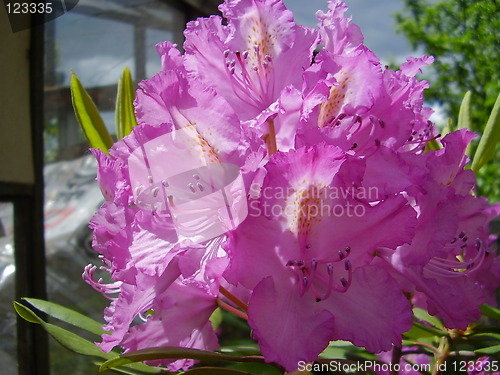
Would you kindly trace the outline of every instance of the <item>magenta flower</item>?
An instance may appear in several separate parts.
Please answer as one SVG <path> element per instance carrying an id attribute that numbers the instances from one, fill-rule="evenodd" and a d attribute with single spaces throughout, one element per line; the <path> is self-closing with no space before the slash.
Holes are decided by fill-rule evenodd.
<path id="1" fill-rule="evenodd" d="M 400 334 L 411 327 L 411 312 L 409 304 L 395 280 L 385 270 L 369 265 L 378 247 L 393 248 L 411 240 L 413 232 L 414 212 L 403 197 L 393 197 L 372 206 L 367 198 L 360 198 L 367 193 L 350 184 L 362 175 L 363 167 L 359 161 L 352 159 L 338 148 L 331 146 L 319 145 L 308 149 L 304 148 L 274 155 L 266 167 L 267 174 L 262 187 L 260 199 L 250 202 L 249 217 L 229 238 L 230 265 L 224 276 L 232 283 L 240 283 L 253 291 L 249 304 L 249 323 L 267 361 L 277 361 L 290 371 L 296 368 L 298 361 L 312 361 L 327 346 L 329 341 L 339 339 L 348 340 L 371 351 L 387 350 L 401 341 Z M 376 311 L 377 320 L 372 314 Z"/>
<path id="2" fill-rule="evenodd" d="M 473 194 L 475 175 L 467 169 L 465 151 L 474 134 L 462 129 L 443 138 L 440 151 L 424 151 L 429 141 L 440 138 L 429 118 L 432 111 L 423 104 L 423 91 L 429 86 L 415 77 L 422 67 L 433 62 L 433 57 L 410 58 L 395 72 L 382 66 L 378 58 L 364 45 L 362 32 L 344 16 L 347 7 L 343 1 L 329 0 L 327 12 L 318 12 L 319 32 L 298 25 L 280 0 L 226 0 L 220 7 L 226 21 L 217 16 L 188 23 L 183 55 L 169 41 L 157 45 L 163 68 L 157 75 L 140 83 L 134 103 L 138 126 L 109 150 L 109 155 L 94 149 L 99 167 L 97 179 L 106 200 L 89 224 L 94 231 L 94 245 L 111 277 L 110 284 L 95 279 L 96 267 L 87 267 L 83 278 L 112 301 L 105 312 L 107 333 L 99 345 L 107 352 L 117 345 L 127 351 L 165 345 L 214 350 L 219 344 L 209 319 L 217 305 L 247 320 L 266 362 L 275 362 L 290 372 L 296 370 L 300 361 L 313 362 L 332 340 L 347 340 L 372 352 L 390 351 L 412 324 L 411 296 L 450 327 L 464 329 L 479 316 L 479 304 L 492 301 L 499 284 L 499 258 L 490 251 L 489 222 L 500 213 L 500 205 L 490 206 L 486 200 Z M 189 360 L 160 360 L 151 364 L 169 367 L 170 371 L 185 370 L 195 363 Z M 313 59 L 312 53 L 321 41 L 323 48 Z"/>
<path id="3" fill-rule="evenodd" d="M 130 328 L 120 345 L 130 351 L 163 346 L 174 346 L 208 350 L 214 350 L 218 348 L 218 339 L 213 329 L 212 324 L 209 319 L 217 306 L 214 296 L 195 286 L 186 284 L 179 280 L 172 284 L 163 292 L 159 292 L 151 305 L 151 313 L 142 313 L 143 322 L 137 324 Z M 187 359 L 185 360 L 170 360 L 150 361 L 152 365 L 167 366 L 170 371 L 188 370 L 196 361 Z"/>
<path id="4" fill-rule="evenodd" d="M 292 13 L 286 9 L 281 1 L 271 0 L 229 0 L 220 5 L 220 9 L 228 22 L 226 26 L 221 23 L 222 19 L 216 16 L 191 22 L 187 25 L 185 48 L 186 67 L 191 77 L 201 80 L 208 86 L 212 87 L 229 102 L 241 120 L 250 120 L 259 114 L 279 98 L 282 90 L 288 86 L 301 87 L 302 83 L 301 74 L 310 64 L 313 52 L 316 46 L 316 32 L 294 23 Z"/>
<path id="5" fill-rule="evenodd" d="M 474 135 L 466 130 L 460 130 L 445 137 L 442 142 L 445 147 L 439 151 L 431 152 L 419 157 L 419 165 L 425 169 L 426 177 L 416 189 L 407 189 L 415 200 L 414 206 L 418 213 L 418 220 L 414 239 L 411 243 L 400 246 L 393 254 L 391 260 L 393 267 L 399 272 L 400 276 L 410 281 L 418 292 L 423 292 L 427 301 L 429 312 L 440 317 L 449 328 L 465 329 L 469 323 L 479 318 L 480 313 L 478 308 L 500 284 L 495 272 L 495 257 L 489 250 L 492 240 L 489 235 L 489 222 L 500 213 L 500 205 L 489 206 L 485 198 L 471 196 L 470 191 L 474 184 L 474 176 L 472 171 L 463 169 L 468 160 L 465 154 L 465 149 Z M 421 166 L 420 161 L 427 162 Z M 481 280 L 487 280 L 484 285 Z"/>

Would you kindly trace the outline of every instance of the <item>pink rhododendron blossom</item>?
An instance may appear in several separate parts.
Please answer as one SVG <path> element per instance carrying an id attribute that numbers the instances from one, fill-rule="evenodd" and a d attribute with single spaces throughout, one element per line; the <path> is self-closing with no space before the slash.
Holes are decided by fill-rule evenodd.
<path id="1" fill-rule="evenodd" d="M 411 313 L 409 304 L 394 280 L 383 270 L 368 265 L 378 247 L 395 247 L 412 239 L 415 214 L 403 197 L 393 197 L 373 206 L 359 199 L 360 193 L 350 194 L 343 171 L 352 179 L 353 168 L 364 169 L 338 148 L 322 144 L 310 149 L 304 148 L 274 155 L 266 167 L 268 171 L 263 185 L 261 199 L 250 203 L 249 218 L 231 234 L 229 243 L 230 265 L 225 275 L 230 282 L 238 282 L 254 291 L 249 302 L 249 321 L 265 357 L 282 364 L 291 372 L 298 361 L 312 361 L 334 339 L 350 340 L 357 345 L 378 351 L 400 341 L 400 334 L 411 326 Z M 392 322 L 393 333 L 379 331 L 380 325 L 372 326 L 362 302 L 372 298 L 371 304 L 379 303 L 380 317 Z M 273 322 L 284 318 L 293 329 L 283 330 L 281 326 Z"/>
<path id="2" fill-rule="evenodd" d="M 279 98 L 282 89 L 290 85 L 300 89 L 301 83 L 301 74 L 310 64 L 312 53 L 316 46 L 316 32 L 294 23 L 292 13 L 286 9 L 281 1 L 271 0 L 231 0 L 221 4 L 220 9 L 228 22 L 227 26 L 221 24 L 222 19 L 218 17 L 197 20 L 189 23 L 186 30 L 185 54 L 187 70 L 192 77 L 201 80 L 212 87 L 228 101 L 238 114 L 241 120 L 250 120 L 268 107 Z"/>
<path id="3" fill-rule="evenodd" d="M 219 343 L 209 318 L 218 306 L 246 320 L 266 362 L 277 364 L 289 372 L 296 370 L 300 361 L 314 362 L 332 340 L 346 340 L 375 353 L 402 346 L 402 335 L 412 327 L 412 302 L 443 320 L 446 327 L 464 329 L 479 317 L 479 305 L 493 301 L 499 284 L 500 258 L 493 252 L 489 224 L 500 212 L 500 205 L 492 205 L 474 193 L 475 178 L 464 152 L 475 134 L 463 129 L 441 138 L 429 118 L 433 110 L 424 106 L 423 92 L 429 85 L 414 76 L 434 60 L 431 56 L 407 59 L 396 72 L 382 66 L 376 55 L 364 45 L 361 30 L 343 15 L 348 8 L 343 1 L 329 0 L 327 12 L 318 11 L 318 32 L 296 24 L 281 0 L 226 0 L 219 6 L 224 18 L 213 16 L 188 23 L 183 55 L 170 41 L 157 44 L 163 70 L 140 84 L 134 103 L 138 126 L 109 150 L 109 155 L 93 149 L 98 162 L 98 182 L 106 200 L 89 224 L 94 232 L 93 246 L 100 255 L 110 283 L 98 279 L 96 266 L 87 266 L 83 279 L 112 301 L 105 311 L 106 331 L 99 346 L 107 352 L 117 345 L 127 352 L 150 347 L 169 346 L 215 350 Z M 194 361 L 173 359 L 150 362 L 173 371 L 188 369 Z M 444 146 L 436 151 L 425 150 L 432 139 Z M 321 42 L 322 50 L 312 57 Z"/>

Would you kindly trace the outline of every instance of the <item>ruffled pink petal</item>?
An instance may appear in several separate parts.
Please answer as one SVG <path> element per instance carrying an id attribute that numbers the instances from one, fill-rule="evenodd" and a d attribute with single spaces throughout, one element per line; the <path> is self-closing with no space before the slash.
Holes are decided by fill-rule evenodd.
<path id="1" fill-rule="evenodd" d="M 337 325 L 332 313 L 319 304 L 313 305 L 307 295 L 300 297 L 298 288 L 292 281 L 294 276 L 290 275 L 288 279 L 269 277 L 262 280 L 253 291 L 249 304 L 249 323 L 254 331 L 254 337 L 258 340 L 260 348 L 267 362 L 276 362 L 284 366 L 286 370 L 290 372 L 296 370 L 299 361 L 311 362 L 315 360 L 334 335 Z"/>
<path id="2" fill-rule="evenodd" d="M 369 351 L 374 352 L 386 351 L 391 349 L 392 345 L 401 346 L 402 334 L 412 327 L 412 311 L 409 302 L 402 292 L 397 282 L 383 269 L 373 266 L 367 266 L 358 269 L 354 272 L 351 285 L 345 293 L 336 293 L 330 299 L 320 302 L 335 316 L 336 330 L 333 339 L 351 341 L 354 345 L 364 347 Z"/>

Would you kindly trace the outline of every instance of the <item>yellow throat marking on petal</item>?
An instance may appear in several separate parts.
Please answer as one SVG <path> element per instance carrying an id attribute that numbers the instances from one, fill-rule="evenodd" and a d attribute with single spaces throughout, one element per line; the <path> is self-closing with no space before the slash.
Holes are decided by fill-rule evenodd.
<path id="1" fill-rule="evenodd" d="M 321 127 L 325 126 L 330 119 L 335 117 L 339 115 L 345 99 L 347 92 L 348 84 L 350 80 L 346 75 L 348 73 L 343 71 L 339 73 L 344 77 L 336 77 L 338 81 L 338 84 L 331 87 L 329 95 L 328 100 L 320 105 L 320 111 L 318 119 L 318 126 Z"/>

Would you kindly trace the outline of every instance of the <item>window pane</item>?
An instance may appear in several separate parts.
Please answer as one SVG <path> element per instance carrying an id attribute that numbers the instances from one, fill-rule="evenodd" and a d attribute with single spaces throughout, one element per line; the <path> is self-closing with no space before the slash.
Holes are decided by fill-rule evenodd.
<path id="1" fill-rule="evenodd" d="M 13 374 L 17 373 L 17 368 L 16 323 L 16 315 L 12 307 L 12 303 L 15 299 L 15 272 L 14 249 L 13 204 L 0 202 L 0 305 L 0 338 L 0 362 L 2 365 L 2 373 Z"/>
<path id="2" fill-rule="evenodd" d="M 77 6 L 70 12 L 46 24 L 45 111 L 45 234 L 47 258 L 47 278 L 48 296 L 51 301 L 65 305 L 103 322 L 103 309 L 110 303 L 82 280 L 81 275 L 87 264 L 101 264 L 91 246 L 92 233 L 88 227 L 89 220 L 104 200 L 95 181 L 96 175 L 96 163 L 94 157 L 87 151 L 88 146 L 76 121 L 71 104 L 69 87 L 72 70 L 76 74 L 97 105 L 110 133 L 115 134 L 114 111 L 117 83 L 125 67 L 129 67 L 135 82 L 160 71 L 160 60 L 154 47 L 156 43 L 167 40 L 181 44 L 185 18 L 182 12 L 159 1 L 132 0 L 124 1 L 80 0 Z M 50 339 L 51 374 L 89 374 L 97 371 L 91 359 L 73 354 Z M 91 336 L 90 340 L 99 342 L 99 337 Z"/>

